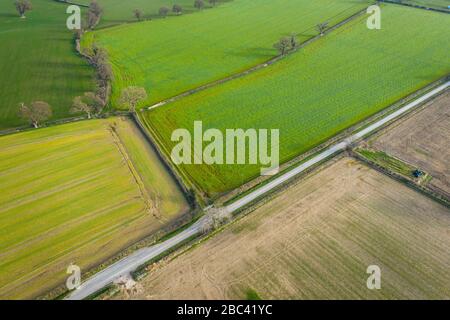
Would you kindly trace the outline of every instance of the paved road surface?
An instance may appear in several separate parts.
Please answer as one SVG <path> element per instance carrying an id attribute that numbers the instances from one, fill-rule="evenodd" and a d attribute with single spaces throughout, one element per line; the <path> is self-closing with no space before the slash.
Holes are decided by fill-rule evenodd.
<path id="1" fill-rule="evenodd" d="M 187 229 L 181 232 L 175 236 L 159 244 L 149 247 L 141 249 L 106 268 L 93 276 L 86 281 L 77 289 L 65 298 L 67 300 L 81 300 L 98 291 L 110 284 L 116 279 L 123 275 L 127 275 L 148 261 L 173 247 L 201 231 L 201 227 L 204 219 L 201 219 Z"/>
<path id="2" fill-rule="evenodd" d="M 77 289 L 65 298 L 72 300 L 79 300 L 85 298 L 101 289 L 111 283 L 116 279 L 123 275 L 127 275 L 141 265 L 196 234 L 200 233 L 205 219 L 204 217 L 190 227 L 171 238 L 159 244 L 149 247 L 141 249 L 111 265 L 107 268 L 96 274 L 86 281 Z M 331 146 L 317 155 L 263 186 L 252 192 L 226 207 L 228 211 L 233 212 L 243 207 L 259 197 L 272 190 L 310 167 L 327 158 L 345 149 L 349 143 L 365 136 L 414 107 L 450 86 L 450 81 L 449 81 L 396 111 L 348 138 L 343 141 Z"/>
<path id="3" fill-rule="evenodd" d="M 426 100 L 445 89 L 450 85 L 450 81 L 449 81 L 401 108 L 373 124 L 353 135 L 341 142 L 334 145 L 293 169 L 269 183 L 231 204 L 226 208 L 230 211 L 233 212 L 244 206 L 283 183 L 309 168 L 310 167 L 346 148 L 348 144 L 367 135 L 392 120 Z"/>

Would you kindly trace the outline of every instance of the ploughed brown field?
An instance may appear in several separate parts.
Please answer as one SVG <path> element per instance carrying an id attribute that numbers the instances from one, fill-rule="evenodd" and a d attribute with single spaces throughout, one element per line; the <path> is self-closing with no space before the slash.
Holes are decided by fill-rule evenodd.
<path id="1" fill-rule="evenodd" d="M 440 189 L 444 194 L 450 197 L 450 117 L 450 90 L 444 94 L 439 96 L 427 104 L 424 109 L 405 120 L 399 124 L 389 128 L 381 135 L 371 142 L 372 146 L 404 161 L 418 167 L 427 172 L 433 177 L 430 182 L 430 187 Z"/>
<path id="2" fill-rule="evenodd" d="M 132 298 L 157 299 L 222 299 L 245 298 L 280 299 L 386 299 L 425 298 L 450 299 L 450 232 L 450 210 L 429 198 L 378 172 L 353 159 L 342 158 L 286 190 L 245 217 L 234 223 L 218 234 L 171 260 L 158 264 L 141 283 L 143 288 Z M 381 269 L 381 290 L 369 290 L 366 285 L 368 276 L 366 272 L 368 265 L 378 265 Z M 115 298 L 125 298 L 121 294 Z"/>

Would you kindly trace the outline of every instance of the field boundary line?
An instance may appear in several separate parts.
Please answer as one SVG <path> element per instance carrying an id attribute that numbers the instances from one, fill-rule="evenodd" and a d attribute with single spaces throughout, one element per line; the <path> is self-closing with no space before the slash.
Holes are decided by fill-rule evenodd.
<path id="1" fill-rule="evenodd" d="M 301 49 L 314 42 L 322 38 L 326 35 L 366 13 L 367 8 L 364 8 L 334 25 L 326 30 L 323 35 L 319 34 L 303 42 L 294 49 L 284 55 L 278 55 L 245 70 L 205 84 L 181 93 L 172 97 L 168 98 L 150 106 L 142 108 L 141 111 L 149 111 L 179 100 L 183 98 L 208 89 L 236 79 L 241 78 L 265 68 L 270 66 L 286 58 L 287 57 L 296 53 Z"/>
<path id="2" fill-rule="evenodd" d="M 223 208 L 232 213 L 245 209 L 256 200 L 263 196 L 269 194 L 290 181 L 295 177 L 329 157 L 336 155 L 346 150 L 351 144 L 357 140 L 365 137 L 385 124 L 395 120 L 406 112 L 446 89 L 450 86 L 450 81 L 449 81 L 425 94 L 390 114 L 386 116 L 382 119 L 338 143 L 334 144 L 311 159 L 295 167 L 288 172 L 266 185 L 257 189 L 245 197 Z M 175 236 L 153 246 L 141 249 L 111 265 L 99 273 L 94 275 L 83 283 L 79 288 L 74 291 L 70 292 L 66 299 L 76 300 L 83 299 L 100 290 L 111 283 L 115 279 L 122 275 L 128 274 L 147 262 L 156 257 L 164 252 L 169 250 L 188 238 L 198 235 L 203 232 L 203 224 L 206 218 L 201 218 L 188 228 Z"/>
<path id="3" fill-rule="evenodd" d="M 148 123 L 143 124 L 139 116 L 135 113 L 131 113 L 131 118 L 134 123 L 149 145 L 150 148 L 155 151 L 159 160 L 160 160 L 171 176 L 175 180 L 178 187 L 183 194 L 192 210 L 196 208 L 196 204 L 191 202 L 193 201 L 189 197 L 190 195 L 189 186 L 183 178 L 182 172 L 167 159 L 164 152 L 158 147 L 158 143 L 155 138 L 150 131 L 151 130 L 146 124 Z"/>
<path id="4" fill-rule="evenodd" d="M 245 196 L 225 206 L 225 209 L 230 212 L 234 212 L 250 204 L 285 182 L 293 178 L 307 169 L 336 154 L 347 149 L 354 143 L 379 130 L 389 123 L 396 120 L 410 110 L 425 102 L 439 94 L 450 86 L 450 81 L 448 81 L 443 84 L 411 102 L 410 102 L 405 105 L 364 128 L 363 128 L 338 142 L 321 151 L 310 159 L 295 166 L 281 175 L 259 187 L 258 186 L 252 191 Z"/>
<path id="5" fill-rule="evenodd" d="M 89 5 L 77 3 L 72 1 L 58 0 L 53 0 L 56 2 L 64 4 L 74 5 L 86 8 L 89 8 Z"/>
<path id="6" fill-rule="evenodd" d="M 266 61 L 241 72 L 214 81 L 171 97 L 150 106 L 144 107 L 139 111 L 148 111 L 153 109 L 181 99 L 182 98 L 218 85 L 247 75 L 269 66 L 290 55 L 295 53 L 309 44 L 323 37 L 323 36 L 317 35 L 300 44 L 297 48 L 291 51 L 284 56 L 278 55 Z M 47 122 L 39 128 L 79 121 L 83 120 L 87 120 L 87 116 L 81 115 L 79 116 L 71 117 L 52 120 Z M 325 35 L 331 32 L 361 15 L 366 12 L 366 7 L 360 11 L 348 17 L 342 21 L 331 27 L 324 32 Z M 34 129 L 27 125 L 26 125 L 0 130 L 0 136 L 26 131 Z M 75 40 L 75 49 L 78 54 L 87 61 L 87 62 L 92 68 L 92 57 L 82 52 L 79 40 Z M 110 112 L 103 113 L 98 116 L 102 118 L 119 115 L 127 115 L 131 113 L 121 110 L 115 109 Z M 106 103 L 109 102 L 111 90 L 111 84 L 108 82 Z M 52 0 L 62 4 L 69 4 L 80 5 L 73 2 L 69 2 L 61 0 Z M 116 27 L 121 25 L 114 25 L 110 27 Z M 86 5 L 81 5 L 82 6 L 89 7 Z"/>
<path id="7" fill-rule="evenodd" d="M 349 153 L 350 156 L 373 169 L 387 176 L 392 179 L 397 181 L 414 190 L 441 204 L 450 209 L 450 201 L 444 196 L 437 193 L 425 186 L 419 185 L 410 179 L 379 164 L 365 157 L 354 150 L 350 150 Z"/>
<path id="8" fill-rule="evenodd" d="M 145 184 L 137 169 L 135 168 L 130 156 L 127 151 L 125 146 L 116 130 L 117 130 L 113 125 L 109 125 L 107 129 L 110 133 L 113 139 L 113 141 L 126 164 L 134 180 L 138 187 L 141 197 L 144 202 L 146 212 L 151 214 L 158 220 L 162 220 L 160 216 L 156 214 L 157 210 L 153 210 L 154 208 L 150 197 L 146 189 Z"/>
<path id="9" fill-rule="evenodd" d="M 248 181 L 243 185 L 219 197 L 219 202 L 223 203 L 224 206 L 231 203 L 249 193 L 256 188 L 265 184 L 287 172 L 292 168 L 302 163 L 320 153 L 328 147 L 365 128 L 399 109 L 403 106 L 413 101 L 450 80 L 450 75 L 447 75 L 418 89 L 365 119 L 339 132 L 332 137 L 321 143 L 320 143 L 311 149 L 292 158 L 280 164 L 280 171 L 277 175 L 270 177 L 261 177 Z M 380 128 L 375 132 L 371 133 L 371 135 L 378 134 L 376 133 L 384 128 Z"/>
<path id="10" fill-rule="evenodd" d="M 450 11 L 448 10 L 430 7 L 423 6 L 410 3 L 404 3 L 391 0 L 378 0 L 378 1 L 386 3 L 398 5 L 420 9 L 429 11 L 433 11 L 443 13 L 450 14 Z"/>

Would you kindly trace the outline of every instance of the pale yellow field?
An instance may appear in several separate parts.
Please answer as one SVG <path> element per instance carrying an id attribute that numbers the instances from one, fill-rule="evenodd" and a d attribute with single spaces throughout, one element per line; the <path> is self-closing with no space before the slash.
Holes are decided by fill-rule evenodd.
<path id="1" fill-rule="evenodd" d="M 425 299 L 431 298 L 450 299 L 450 210 L 407 187 L 351 159 L 344 158 L 285 191 L 277 197 L 220 233 L 184 254 L 152 270 L 149 276 L 142 281 L 143 291 L 133 298 L 159 299 L 229 299 L 259 296 L 264 299 L 396 299 L 410 298 Z M 367 277 L 366 270 L 369 265 L 378 265 L 381 269 L 381 290 L 369 290 L 366 286 Z"/>
<path id="2" fill-rule="evenodd" d="M 131 122 L 122 118 L 85 121 L 0 137 L 0 298 L 33 298 L 64 282 L 66 270 L 70 263 L 78 264 L 84 272 L 113 256 L 131 244 L 155 232 L 175 218 L 185 213 L 188 207 L 181 193 L 168 173 Z"/>

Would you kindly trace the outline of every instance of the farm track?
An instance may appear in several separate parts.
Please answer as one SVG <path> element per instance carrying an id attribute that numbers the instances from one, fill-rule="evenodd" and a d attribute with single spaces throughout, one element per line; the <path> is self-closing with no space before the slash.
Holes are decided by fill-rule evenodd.
<path id="1" fill-rule="evenodd" d="M 264 195 L 268 193 L 309 168 L 334 155 L 346 149 L 351 143 L 364 137 L 382 127 L 389 122 L 394 120 L 415 107 L 447 89 L 450 85 L 449 81 L 404 106 L 344 140 L 331 146 L 309 160 L 296 167 L 267 184 L 259 188 L 233 203 L 225 207 L 228 211 L 233 212 L 238 211 Z M 120 276 L 129 274 L 141 265 L 194 236 L 199 234 L 202 230 L 202 226 L 207 217 L 204 217 L 188 228 L 175 236 L 159 244 L 139 250 L 134 253 L 115 263 L 87 280 L 77 289 L 69 294 L 65 299 L 70 300 L 78 300 L 83 299 L 97 292 L 112 282 Z"/>

